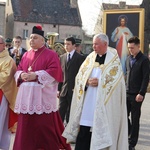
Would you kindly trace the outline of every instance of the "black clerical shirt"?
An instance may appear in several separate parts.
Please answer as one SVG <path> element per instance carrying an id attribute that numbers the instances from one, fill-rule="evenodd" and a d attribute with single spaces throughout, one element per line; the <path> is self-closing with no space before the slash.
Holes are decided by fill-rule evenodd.
<path id="1" fill-rule="evenodd" d="M 104 55 L 100 56 L 97 54 L 95 61 L 95 62 L 99 62 L 100 66 L 102 63 L 103 65 L 105 60 L 106 54 L 106 52 Z"/>

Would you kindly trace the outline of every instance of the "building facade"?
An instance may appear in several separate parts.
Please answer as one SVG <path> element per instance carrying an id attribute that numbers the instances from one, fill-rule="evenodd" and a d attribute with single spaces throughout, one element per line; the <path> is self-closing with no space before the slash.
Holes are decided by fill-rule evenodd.
<path id="1" fill-rule="evenodd" d="M 144 52 L 148 57 L 149 55 L 149 60 L 150 58 L 150 0 L 143 0 L 142 5 L 141 3 L 140 8 L 144 8 L 145 10 L 145 17 L 144 32 Z"/>
<path id="2" fill-rule="evenodd" d="M 0 2 L 0 21 L 1 19 L 0 24 L 0 35 L 5 36 L 5 3 Z"/>
<path id="3" fill-rule="evenodd" d="M 59 34 L 56 38 L 56 42 L 58 41 L 62 41 L 68 36 L 73 36 L 76 38 L 83 38 L 82 23 L 80 15 L 78 8 L 77 0 L 37 0 L 7 0 L 6 5 L 6 37 L 12 38 L 17 35 L 20 35 L 23 39 L 23 46 L 28 49 L 28 43 L 29 35 L 30 35 L 32 31 L 32 27 L 38 24 L 41 24 L 45 33 L 45 37 L 48 32 L 55 32 Z"/>

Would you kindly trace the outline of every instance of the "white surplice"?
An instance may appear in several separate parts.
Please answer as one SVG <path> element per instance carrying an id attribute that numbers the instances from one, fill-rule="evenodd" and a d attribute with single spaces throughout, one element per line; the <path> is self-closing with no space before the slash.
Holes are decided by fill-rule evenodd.
<path id="1" fill-rule="evenodd" d="M 11 137 L 11 133 L 8 128 L 8 120 L 9 114 L 8 103 L 5 97 L 6 96 L 2 96 L 2 100 L 0 106 L 0 149 L 7 150 L 9 150 L 10 141 Z"/>
<path id="2" fill-rule="evenodd" d="M 94 116 L 94 112 L 96 105 L 96 100 L 98 87 L 96 87 L 88 86 L 85 96 L 85 98 L 83 108 L 81 117 L 80 121 L 80 125 L 92 127 L 93 125 Z M 101 69 L 98 67 L 94 67 L 90 76 L 90 78 L 98 78 L 100 81 L 101 75 Z"/>

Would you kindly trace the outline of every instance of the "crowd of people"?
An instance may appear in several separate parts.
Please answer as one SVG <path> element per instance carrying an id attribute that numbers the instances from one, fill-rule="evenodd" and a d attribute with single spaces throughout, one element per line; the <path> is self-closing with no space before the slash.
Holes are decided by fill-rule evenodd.
<path id="1" fill-rule="evenodd" d="M 123 67 L 117 50 L 109 46 L 109 39 L 107 35 L 103 33 L 94 35 L 93 40 L 93 51 L 86 57 L 81 51 L 81 40 L 73 37 L 67 37 L 64 41 L 64 47 L 66 52 L 60 56 L 53 50 L 46 46 L 43 28 L 39 25 L 33 27 L 29 42 L 31 48 L 27 50 L 21 47 L 22 38 L 19 36 L 14 37 L 12 40 L 9 38 L 5 40 L 0 34 L 0 124 L 0 149 L 9 150 L 11 134 L 15 132 L 15 138 L 13 146 L 13 150 L 71 150 L 71 144 L 75 144 L 75 150 L 134 150 L 138 140 L 140 123 L 141 107 L 144 100 L 149 81 L 149 61 L 148 57 L 144 55 L 140 49 L 140 40 L 137 36 L 133 36 L 128 39 L 127 43 L 129 54 L 126 59 L 125 64 L 125 72 Z"/>

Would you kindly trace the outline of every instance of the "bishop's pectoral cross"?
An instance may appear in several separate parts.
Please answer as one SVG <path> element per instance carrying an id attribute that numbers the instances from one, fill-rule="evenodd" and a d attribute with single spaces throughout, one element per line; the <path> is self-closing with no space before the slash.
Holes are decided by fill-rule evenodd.
<path id="1" fill-rule="evenodd" d="M 30 65 L 28 68 L 29 73 L 32 69 L 32 67 Z"/>

